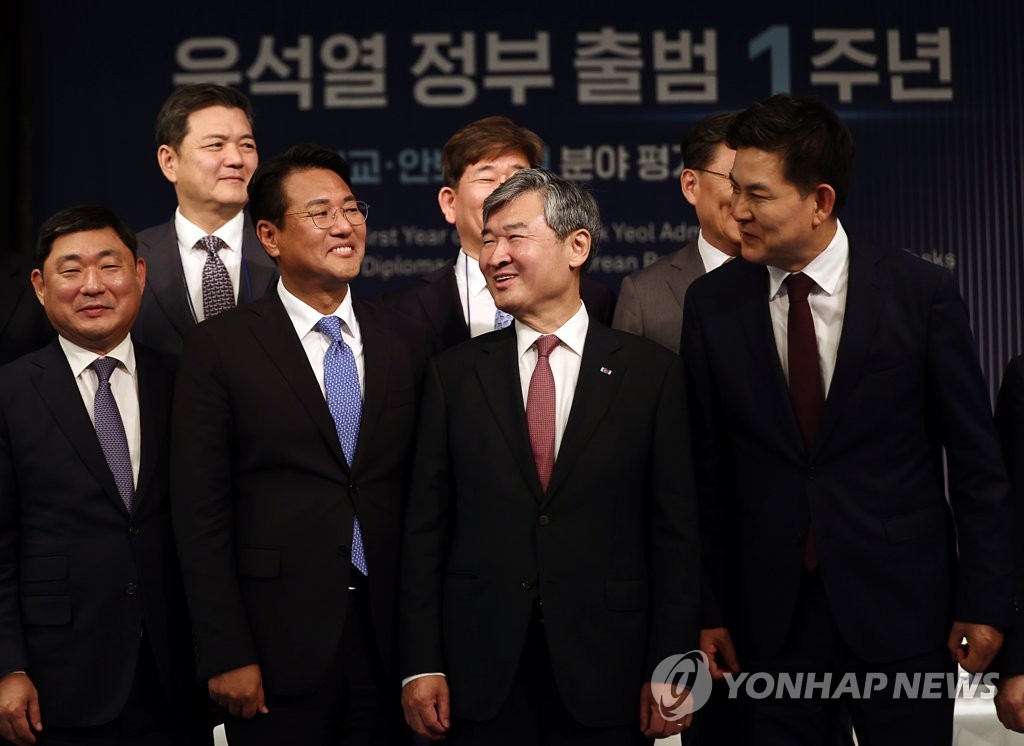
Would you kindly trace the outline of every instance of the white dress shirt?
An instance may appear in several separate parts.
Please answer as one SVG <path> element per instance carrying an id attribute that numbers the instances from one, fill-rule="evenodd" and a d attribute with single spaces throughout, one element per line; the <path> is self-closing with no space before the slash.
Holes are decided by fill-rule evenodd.
<path id="1" fill-rule="evenodd" d="M 454 267 L 460 302 L 472 338 L 494 330 L 496 307 L 477 260 L 470 257 L 461 249 Z"/>
<path id="2" fill-rule="evenodd" d="M 109 380 L 111 391 L 124 427 L 132 466 L 133 484 L 137 487 L 141 458 L 141 429 L 136 360 L 133 345 L 129 335 L 104 357 L 115 359 L 120 363 L 112 372 Z M 99 377 L 97 372 L 89 366 L 100 356 L 73 343 L 61 336 L 59 342 L 68 362 L 89 417 L 95 427 L 94 405 L 96 392 L 99 386 Z"/>
<path id="3" fill-rule="evenodd" d="M 709 243 L 704 237 L 703 233 L 701 230 L 698 235 L 697 244 L 698 250 L 706 273 L 709 273 L 718 268 L 728 261 L 733 257 L 723 252 Z"/>
<path id="4" fill-rule="evenodd" d="M 210 235 L 184 217 L 178 208 L 175 214 L 175 229 L 178 240 L 178 246 L 189 299 L 194 318 L 197 322 L 205 319 L 202 296 L 202 271 L 208 255 L 204 249 L 196 249 L 195 245 L 201 238 Z M 242 260 L 242 245 L 244 225 L 244 214 L 240 210 L 236 215 L 212 234 L 222 239 L 227 246 L 219 251 L 218 255 L 225 266 L 231 279 L 233 295 L 237 299 L 239 290 Z"/>
<path id="5" fill-rule="evenodd" d="M 841 336 L 847 298 L 849 266 L 849 246 L 848 237 L 838 220 L 836 233 L 829 245 L 800 271 L 816 282 L 809 295 L 808 300 L 814 325 L 825 396 L 827 397 L 835 367 L 838 347 Z M 769 304 L 773 328 L 779 356 L 787 383 L 789 379 L 788 362 L 788 319 L 789 301 L 784 280 L 791 273 L 773 266 L 769 266 Z"/>
<path id="6" fill-rule="evenodd" d="M 278 279 L 278 292 L 287 314 L 293 325 L 321 389 L 321 393 L 326 397 L 324 381 L 324 356 L 331 343 L 330 339 L 314 327 L 325 314 L 320 313 L 288 291 L 282 279 Z M 351 349 L 355 360 L 362 396 L 365 392 L 364 367 L 364 356 L 360 330 L 352 305 L 352 292 L 350 287 L 340 305 L 330 314 L 341 318 L 342 337 Z"/>
<path id="7" fill-rule="evenodd" d="M 549 354 L 549 362 L 554 380 L 556 400 L 555 455 L 556 459 L 571 409 L 580 370 L 584 345 L 589 324 L 589 317 L 582 301 L 579 310 L 558 329 L 551 333 L 559 338 L 560 344 Z M 517 337 L 518 361 L 524 409 L 527 403 L 530 381 L 537 363 L 538 355 L 535 344 L 541 333 L 516 320 L 514 324 Z"/>

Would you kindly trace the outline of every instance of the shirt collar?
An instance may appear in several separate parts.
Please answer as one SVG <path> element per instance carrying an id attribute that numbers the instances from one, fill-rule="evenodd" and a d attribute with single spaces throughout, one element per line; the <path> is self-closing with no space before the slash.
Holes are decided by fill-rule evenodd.
<path id="1" fill-rule="evenodd" d="M 67 359 L 73 375 L 77 379 L 82 373 L 87 368 L 99 357 L 106 357 L 116 359 L 133 378 L 135 376 L 136 360 L 130 335 L 126 335 L 124 339 L 104 356 L 100 356 L 94 352 L 81 347 L 62 336 L 58 337 L 60 345 Z"/>
<path id="2" fill-rule="evenodd" d="M 283 280 L 279 278 L 278 285 L 278 292 L 285 310 L 295 329 L 297 336 L 301 339 L 306 336 L 325 315 L 338 316 L 351 335 L 357 335 L 358 329 L 353 307 L 351 285 L 339 306 L 331 314 L 323 314 L 310 306 L 290 292 L 284 285 Z"/>
<path id="3" fill-rule="evenodd" d="M 244 225 L 244 213 L 240 210 L 236 215 L 219 228 L 212 234 L 222 239 L 230 251 L 240 251 L 241 247 Z M 187 249 L 192 249 L 199 240 L 209 234 L 184 217 L 179 206 L 176 210 L 174 222 L 179 244 Z"/>
<path id="4" fill-rule="evenodd" d="M 709 273 L 721 266 L 733 257 L 709 243 L 705 238 L 702 229 L 698 235 L 697 244 L 699 253 L 706 272 Z"/>
<path id="5" fill-rule="evenodd" d="M 455 269 L 457 276 L 466 280 L 468 290 L 471 294 L 476 295 L 483 291 L 486 287 L 486 281 L 479 265 L 479 261 L 470 257 L 465 253 L 464 249 L 460 249 L 459 255 L 456 260 Z"/>
<path id="6" fill-rule="evenodd" d="M 849 253 L 849 244 L 847 235 L 838 219 L 836 232 L 828 246 L 800 271 L 811 278 L 826 294 L 832 295 L 848 267 Z M 784 281 L 791 273 L 783 269 L 769 265 L 769 298 L 773 299 L 777 296 Z"/>
<path id="7" fill-rule="evenodd" d="M 581 302 L 579 310 L 558 329 L 550 333 L 558 336 L 562 346 L 566 347 L 581 357 L 589 324 L 589 318 L 585 305 Z M 542 334 L 516 319 L 514 325 L 517 341 L 518 356 L 520 359 Z"/>

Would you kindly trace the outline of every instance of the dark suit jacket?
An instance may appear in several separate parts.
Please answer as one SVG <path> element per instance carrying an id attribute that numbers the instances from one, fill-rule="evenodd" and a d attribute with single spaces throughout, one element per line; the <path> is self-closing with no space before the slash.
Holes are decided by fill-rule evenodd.
<path id="1" fill-rule="evenodd" d="M 1010 362 L 1005 372 L 999 394 L 995 417 L 1002 444 L 1004 460 L 1008 469 L 1012 487 L 1015 512 L 1015 537 L 1017 544 L 1016 566 L 1018 586 L 1016 596 L 1017 612 L 1013 628 L 1007 636 L 1000 657 L 998 666 L 1002 677 L 1024 674 L 1024 356 L 1018 356 Z"/>
<path id="2" fill-rule="evenodd" d="M 418 278 L 411 283 L 388 293 L 383 298 L 385 302 L 409 317 L 428 325 L 433 334 L 434 350 L 439 352 L 469 339 L 470 335 L 463 311 L 455 273 L 455 260 L 436 270 Z M 606 286 L 585 276 L 581 277 L 581 295 L 590 317 L 606 325 L 611 324 L 615 305 L 615 294 Z"/>
<path id="3" fill-rule="evenodd" d="M 141 466 L 132 516 L 124 507 L 62 349 L 57 340 L 0 370 L 0 673 L 26 669 L 39 692 L 43 723 L 48 726 L 92 726 L 112 721 L 125 705 L 135 672 L 143 625 L 170 702 L 180 712 L 192 688 L 192 648 L 169 512 L 167 439 L 174 361 L 135 344 L 142 434 Z"/>
<path id="4" fill-rule="evenodd" d="M 143 230 L 138 235 L 138 255 L 147 262 L 147 282 L 139 315 L 132 330 L 133 337 L 154 348 L 180 356 L 184 334 L 196 324 L 189 300 L 173 218 L 166 223 Z M 246 212 L 243 232 L 242 261 L 238 295 L 235 301 L 240 305 L 251 302 L 274 289 L 278 274 L 274 260 L 266 253 L 256 236 L 250 217 Z"/>
<path id="5" fill-rule="evenodd" d="M 441 671 L 448 675 L 454 715 L 480 721 L 493 717 L 507 695 L 517 669 L 536 591 L 542 599 L 551 660 L 564 702 L 577 720 L 592 727 L 636 722 L 640 687 L 663 657 L 692 650 L 696 641 L 698 553 L 686 411 L 680 360 L 649 341 L 610 329 L 591 319 L 572 408 L 546 495 L 542 494 L 531 451 L 518 372 L 515 328 L 485 334 L 436 357 L 427 376 L 404 544 L 400 597 L 403 676 Z"/>
<path id="6" fill-rule="evenodd" d="M 705 564 L 709 577 L 702 612 L 703 627 L 730 626 L 740 660 L 773 656 L 783 644 L 800 585 L 805 530 L 812 523 L 821 576 L 840 632 L 859 657 L 876 662 L 891 661 L 944 647 L 952 619 L 1006 626 L 1011 608 L 1010 506 L 1006 474 L 999 455 L 988 396 L 973 346 L 966 310 L 949 272 L 910 255 L 851 239 L 848 295 L 836 366 L 813 448 L 808 454 L 797 428 L 770 323 L 767 267 L 735 261 L 693 283 L 687 294 L 681 346 L 690 384 Z M 943 448 L 948 458 L 950 511 L 943 475 Z M 959 545 L 959 562 L 954 546 L 954 521 Z"/>
<path id="7" fill-rule="evenodd" d="M 683 317 L 683 305 L 686 292 L 691 283 L 706 272 L 698 249 L 697 240 L 693 239 L 682 248 L 660 258 L 652 264 L 624 278 L 615 308 L 612 327 L 648 338 L 672 351 L 678 353 Z"/>
<path id="8" fill-rule="evenodd" d="M 54 337 L 54 333 L 36 296 L 30 281 L 30 276 L 33 268 L 30 260 L 8 251 L 0 251 L 0 366 L 44 345 Z"/>
<path id="9" fill-rule="evenodd" d="M 275 695 L 309 694 L 317 688 L 335 660 L 346 611 L 353 518 L 358 513 L 369 569 L 370 602 L 377 641 L 386 669 L 394 670 L 394 601 L 399 547 L 419 396 L 429 350 L 428 334 L 391 310 L 353 299 L 364 345 L 365 391 L 361 426 L 353 468 L 347 466 L 327 404 L 277 291 L 195 326 L 185 340 L 174 403 L 172 454 L 173 513 L 199 655 L 201 678 L 255 662 L 260 665 L 266 690 Z"/>

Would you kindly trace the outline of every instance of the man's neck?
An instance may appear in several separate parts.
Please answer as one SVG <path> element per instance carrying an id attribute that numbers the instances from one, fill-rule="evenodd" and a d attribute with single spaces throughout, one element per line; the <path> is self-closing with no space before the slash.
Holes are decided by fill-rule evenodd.
<path id="1" fill-rule="evenodd" d="M 183 217 L 206 233 L 212 234 L 236 216 L 242 208 L 238 206 L 221 206 L 214 208 L 206 208 L 200 209 L 194 206 L 179 203 L 179 209 Z"/>

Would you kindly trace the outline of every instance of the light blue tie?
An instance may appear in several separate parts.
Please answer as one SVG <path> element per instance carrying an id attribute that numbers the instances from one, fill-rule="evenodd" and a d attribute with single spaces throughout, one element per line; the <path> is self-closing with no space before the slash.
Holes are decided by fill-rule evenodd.
<path id="1" fill-rule="evenodd" d="M 348 464 L 351 469 L 356 449 L 360 426 L 362 402 L 357 368 L 352 350 L 343 339 L 341 332 L 341 320 L 334 316 L 325 316 L 314 327 L 331 341 L 324 357 L 324 383 L 327 404 L 335 424 L 338 437 Z M 355 517 L 353 527 L 351 559 L 353 565 L 364 575 L 368 575 L 368 569 L 358 517 Z"/>
<path id="2" fill-rule="evenodd" d="M 496 309 L 494 324 L 494 329 L 503 329 L 510 325 L 513 320 L 513 316 L 505 312 L 500 309 Z"/>
<path id="3" fill-rule="evenodd" d="M 97 374 L 99 382 L 94 399 L 94 422 L 98 440 L 115 482 L 119 494 L 128 512 L 132 513 L 134 493 L 133 473 L 130 453 L 122 418 L 111 390 L 109 379 L 113 371 L 118 366 L 118 360 L 110 357 L 101 357 L 94 360 L 91 366 Z"/>

